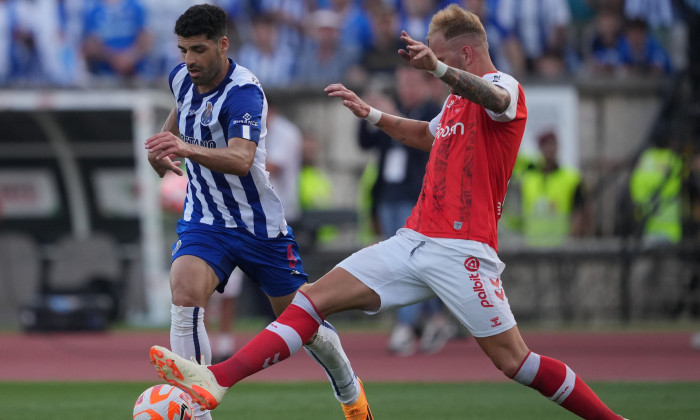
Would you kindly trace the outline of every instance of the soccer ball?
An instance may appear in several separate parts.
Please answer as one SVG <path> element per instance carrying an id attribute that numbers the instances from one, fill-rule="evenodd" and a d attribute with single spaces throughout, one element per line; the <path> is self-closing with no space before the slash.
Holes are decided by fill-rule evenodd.
<path id="1" fill-rule="evenodd" d="M 133 411 L 133 420 L 190 420 L 194 418 L 193 412 L 195 404 L 188 393 L 176 387 L 165 384 L 159 384 L 146 389 L 137 399 Z"/>

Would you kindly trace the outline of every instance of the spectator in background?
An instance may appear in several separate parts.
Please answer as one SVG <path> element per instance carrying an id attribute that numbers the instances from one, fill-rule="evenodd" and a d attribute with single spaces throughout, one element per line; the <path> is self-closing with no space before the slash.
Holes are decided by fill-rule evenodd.
<path id="1" fill-rule="evenodd" d="M 610 76 L 614 75 L 622 69 L 621 53 L 620 46 L 622 39 L 623 19 L 621 14 L 617 11 L 611 8 L 603 8 L 597 12 L 594 20 L 592 32 L 585 43 L 584 53 L 587 69 L 590 73 L 598 75 L 606 75 Z"/>
<path id="2" fill-rule="evenodd" d="M 152 35 L 146 26 L 146 10 L 140 0 L 97 0 L 90 10 L 86 14 L 84 26 L 84 37 L 82 48 L 89 71 L 92 75 L 107 81 L 136 81 L 145 72 L 146 58 L 152 43 Z"/>
<path id="3" fill-rule="evenodd" d="M 5 45 L 7 55 L 0 66 L 4 67 L 5 76 L 8 82 L 14 85 L 20 84 L 24 85 L 29 84 L 31 80 L 36 80 L 41 77 L 40 73 L 35 41 L 31 23 L 31 3 L 14 0 L 3 1 L 4 7 L 0 16 L 4 22 L 7 39 L 2 41 Z"/>
<path id="4" fill-rule="evenodd" d="M 140 0 L 146 11 L 146 26 L 151 34 L 153 45 L 159 46 L 150 50 L 147 56 L 144 71 L 145 77 L 149 82 L 166 81 L 169 71 L 183 60 L 177 45 L 177 38 L 173 31 L 172 23 L 189 7 L 198 0 Z"/>
<path id="5" fill-rule="evenodd" d="M 437 8 L 436 0 L 398 0 L 398 7 L 400 24 L 400 28 L 411 34 L 416 39 L 423 41 L 427 38 L 429 24 L 433 15 Z"/>
<path id="6" fill-rule="evenodd" d="M 73 37 L 75 24 L 74 19 L 81 12 L 82 2 L 78 0 L 45 0 L 25 1 L 11 0 L 0 3 L 0 34 L 6 34 L 0 42 L 0 56 L 5 58 L 0 65 L 0 82 L 4 79 L 7 84 L 33 87 L 42 86 L 76 86 L 82 84 L 84 77 L 82 61 L 77 49 L 77 39 Z"/>
<path id="7" fill-rule="evenodd" d="M 303 136 L 301 130 L 292 122 L 279 112 L 276 105 L 270 101 L 268 110 L 267 127 L 267 135 L 265 139 L 267 152 L 266 167 L 270 175 L 270 182 L 282 202 L 286 219 L 288 226 L 297 229 L 301 216 L 301 212 L 299 200 L 299 182 L 302 163 L 303 143 Z"/>
<path id="8" fill-rule="evenodd" d="M 376 149 L 379 153 L 378 174 L 372 194 L 382 235 L 385 239 L 393 236 L 406 222 L 420 193 L 422 185 L 429 154 L 424 151 L 408 147 L 392 138 L 374 125 L 362 120 L 360 124 L 359 143 L 363 149 Z M 402 307 L 397 310 L 397 319 L 388 342 L 388 349 L 398 355 L 411 355 L 418 349 L 424 352 L 431 353 L 438 352 L 457 329 L 448 322 L 442 310 L 442 305 L 438 297 L 418 304 Z M 392 114 L 420 121 L 429 120 L 441 112 L 440 104 L 432 101 L 431 80 L 435 78 L 424 72 L 417 72 L 409 66 L 401 65 L 395 71 L 397 101 L 377 93 L 367 99 L 376 107 L 383 109 Z M 420 331 L 420 342 L 416 337 Z"/>
<path id="9" fill-rule="evenodd" d="M 349 69 L 359 61 L 359 51 L 340 43 L 340 34 L 341 22 L 340 17 L 337 13 L 330 10 L 317 10 L 308 17 L 310 32 L 297 58 L 294 76 L 295 83 L 310 86 L 322 86 L 337 80 L 345 81 Z"/>
<path id="10" fill-rule="evenodd" d="M 671 0 L 624 0 L 624 11 L 625 17 L 629 20 L 642 20 L 648 23 L 653 28 L 672 26 L 674 19 L 673 12 L 673 8 Z"/>
<path id="11" fill-rule="evenodd" d="M 489 41 L 489 54 L 495 66 L 505 73 L 511 74 L 513 67 L 511 61 L 522 62 L 522 48 L 517 37 L 509 37 L 507 32 L 503 26 L 499 23 L 496 16 L 498 3 L 499 0 L 463 0 L 462 3 L 464 8 L 474 13 L 479 17 L 483 24 Z"/>
<path id="12" fill-rule="evenodd" d="M 682 234 L 681 203 L 682 171 L 683 165 L 680 157 L 669 144 L 662 143 L 657 146 L 649 148 L 642 153 L 632 172 L 630 179 L 630 193 L 634 207 L 634 217 L 636 222 L 641 224 L 642 236 L 646 242 L 657 243 L 677 243 L 681 240 Z"/>
<path id="13" fill-rule="evenodd" d="M 697 47 L 700 45 L 700 0 L 681 0 L 679 3 L 684 19 L 685 19 L 688 32 L 687 37 L 687 49 L 686 53 L 688 70 L 691 81 L 691 99 L 693 103 L 693 112 L 696 117 L 700 117 L 700 48 Z M 700 123 L 696 126 L 700 128 Z"/>
<path id="14" fill-rule="evenodd" d="M 279 26 L 280 40 L 286 44 L 289 48 L 298 48 L 302 45 L 304 37 L 306 19 L 316 9 L 310 5 L 310 0 L 260 0 L 256 1 L 251 1 L 252 13 L 270 14 L 274 15 Z"/>
<path id="15" fill-rule="evenodd" d="M 318 164 L 319 152 L 318 140 L 310 133 L 306 131 L 303 135 L 302 152 L 302 166 L 299 179 L 299 200 L 302 213 L 328 209 L 332 206 L 333 192 L 333 185 L 329 176 Z M 337 231 L 334 225 L 320 225 L 306 217 L 308 223 L 304 223 L 304 228 L 298 237 L 300 243 L 308 244 L 312 248 L 318 242 L 324 243 L 333 240 L 337 235 Z"/>
<path id="16" fill-rule="evenodd" d="M 0 0 L 0 86 L 8 84 L 11 68 L 11 50 L 12 30 L 11 7 L 9 0 Z"/>
<path id="17" fill-rule="evenodd" d="M 537 61 L 546 53 L 550 55 L 557 54 L 566 62 L 569 70 L 574 70 L 576 63 L 575 55 L 568 44 L 567 29 L 571 21 L 571 14 L 566 0 L 523 1 L 517 0 L 500 0 L 497 12 L 497 20 L 507 32 L 509 37 L 516 37 L 522 47 L 522 55 L 511 54 L 513 70 L 515 74 L 529 73 L 534 74 L 537 69 Z M 517 62 L 518 58 L 522 61 Z"/>
<path id="18" fill-rule="evenodd" d="M 623 37 L 620 44 L 620 59 L 627 75 L 648 76 L 661 76 L 670 74 L 672 69 L 670 59 L 666 51 L 653 35 L 649 33 L 647 22 L 638 19 L 627 22 Z"/>
<path id="19" fill-rule="evenodd" d="M 368 49 L 364 51 L 357 68 L 360 73 L 355 78 L 364 82 L 369 80 L 380 81 L 383 85 L 393 82 L 395 67 L 402 62 L 395 52 L 404 47 L 396 35 L 400 33 L 397 14 L 395 8 L 383 2 L 377 2 L 370 5 L 371 39 L 371 44 Z"/>
<path id="20" fill-rule="evenodd" d="M 341 35 L 340 40 L 341 44 L 345 45 L 357 51 L 361 55 L 370 48 L 372 41 L 372 26 L 367 12 L 356 0 L 330 0 L 331 10 L 339 14 L 341 23 L 340 26 Z"/>
<path id="21" fill-rule="evenodd" d="M 227 36 L 230 41 L 230 47 L 232 51 L 238 50 L 244 42 L 249 40 L 243 36 L 245 33 L 250 31 L 249 27 L 250 23 L 250 16 L 256 14 L 250 10 L 251 2 L 248 0 L 214 0 L 213 3 L 225 10 L 227 17 Z M 189 0 L 190 2 L 199 3 L 205 2 L 205 0 Z"/>
<path id="22" fill-rule="evenodd" d="M 579 171 L 574 168 L 560 166 L 558 162 L 558 139 L 555 131 L 545 131 L 538 136 L 538 144 L 542 159 L 522 174 L 521 192 L 522 208 L 522 225 L 526 243 L 531 246 L 546 246 L 553 247 L 561 245 L 571 236 L 577 237 L 583 235 L 588 220 L 585 199 L 585 192 Z"/>
<path id="23" fill-rule="evenodd" d="M 287 45 L 280 38 L 276 15 L 269 13 L 263 13 L 252 16 L 252 35 L 249 42 L 245 42 L 236 55 L 237 61 L 255 73 L 265 88 L 284 87 L 291 83 L 295 62 L 294 50 Z"/>

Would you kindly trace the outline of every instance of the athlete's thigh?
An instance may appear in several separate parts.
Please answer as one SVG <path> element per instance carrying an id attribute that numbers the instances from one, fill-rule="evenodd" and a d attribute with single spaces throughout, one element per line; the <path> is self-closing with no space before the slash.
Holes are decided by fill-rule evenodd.
<path id="1" fill-rule="evenodd" d="M 415 255 L 420 259 L 422 276 L 448 308 L 475 337 L 484 337 L 499 334 L 515 326 L 515 321 L 509 305 L 496 263 L 486 258 L 478 258 L 440 245 L 439 241 L 429 243 Z"/>
<path id="2" fill-rule="evenodd" d="M 364 284 L 378 295 L 381 301 L 380 307 L 375 310 L 365 310 L 365 312 L 371 314 L 390 308 L 412 304 L 435 296 L 431 289 L 427 286 L 417 274 L 413 264 L 413 253 L 422 246 L 420 242 L 399 233 L 386 240 L 358 251 L 337 265 Z"/>
<path id="3" fill-rule="evenodd" d="M 269 301 L 273 311 L 276 316 L 279 316 L 287 307 L 291 303 L 293 299 L 297 292 L 292 293 L 287 295 L 274 297 L 269 295 L 266 295 Z"/>
<path id="4" fill-rule="evenodd" d="M 222 292 L 231 273 L 236 266 L 235 260 L 225 247 L 220 245 L 231 240 L 230 235 L 227 231 L 205 225 L 180 222 L 178 226 L 178 240 L 173 246 L 172 254 L 173 264 L 171 271 L 175 271 L 174 283 L 179 287 L 192 281 L 197 284 L 205 278 L 204 273 L 207 273 L 205 284 L 209 294 L 213 293 L 213 289 L 209 290 L 210 274 L 214 273 L 214 287 Z M 178 273 L 187 273 L 189 269 L 198 271 L 191 277 Z M 196 259 L 188 258 L 176 264 L 175 262 L 185 256 L 196 257 Z M 210 273 L 205 267 L 200 265 L 199 261 L 210 268 Z M 189 264 L 182 264 L 185 260 Z"/>
<path id="5" fill-rule="evenodd" d="M 198 257 L 193 255 L 181 255 L 173 261 L 170 273 L 170 281 L 173 304 L 186 307 L 197 306 L 204 307 L 213 292 L 219 283 L 219 280 L 214 271 L 205 261 Z"/>

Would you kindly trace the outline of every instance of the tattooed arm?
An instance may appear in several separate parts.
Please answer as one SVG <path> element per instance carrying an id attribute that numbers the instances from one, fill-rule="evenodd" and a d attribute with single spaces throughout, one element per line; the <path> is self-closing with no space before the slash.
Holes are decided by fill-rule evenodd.
<path id="1" fill-rule="evenodd" d="M 502 113 L 508 108 L 510 101 L 510 95 L 506 90 L 497 86 L 482 78 L 468 72 L 452 67 L 448 67 L 446 73 L 440 79 L 445 83 L 451 87 L 454 93 L 498 114 Z"/>
<path id="2" fill-rule="evenodd" d="M 491 83 L 476 75 L 457 68 L 448 66 L 445 74 L 439 78 L 451 88 L 453 93 L 482 106 L 498 114 L 502 113 L 508 108 L 510 101 L 510 95 L 506 90 Z M 438 59 L 433 51 L 426 45 L 413 39 L 404 31 L 401 38 L 406 44 L 406 50 L 399 50 L 399 54 L 414 68 L 423 70 L 432 71 L 436 70 L 438 63 Z"/>

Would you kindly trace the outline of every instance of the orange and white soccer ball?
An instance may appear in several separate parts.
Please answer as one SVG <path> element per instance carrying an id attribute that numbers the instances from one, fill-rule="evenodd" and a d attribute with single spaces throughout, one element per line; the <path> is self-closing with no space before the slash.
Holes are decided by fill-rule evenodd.
<path id="1" fill-rule="evenodd" d="M 146 389 L 137 399 L 133 411 L 133 420 L 190 420 L 194 418 L 193 412 L 195 404 L 189 394 L 179 388 L 165 384 L 159 384 Z"/>

